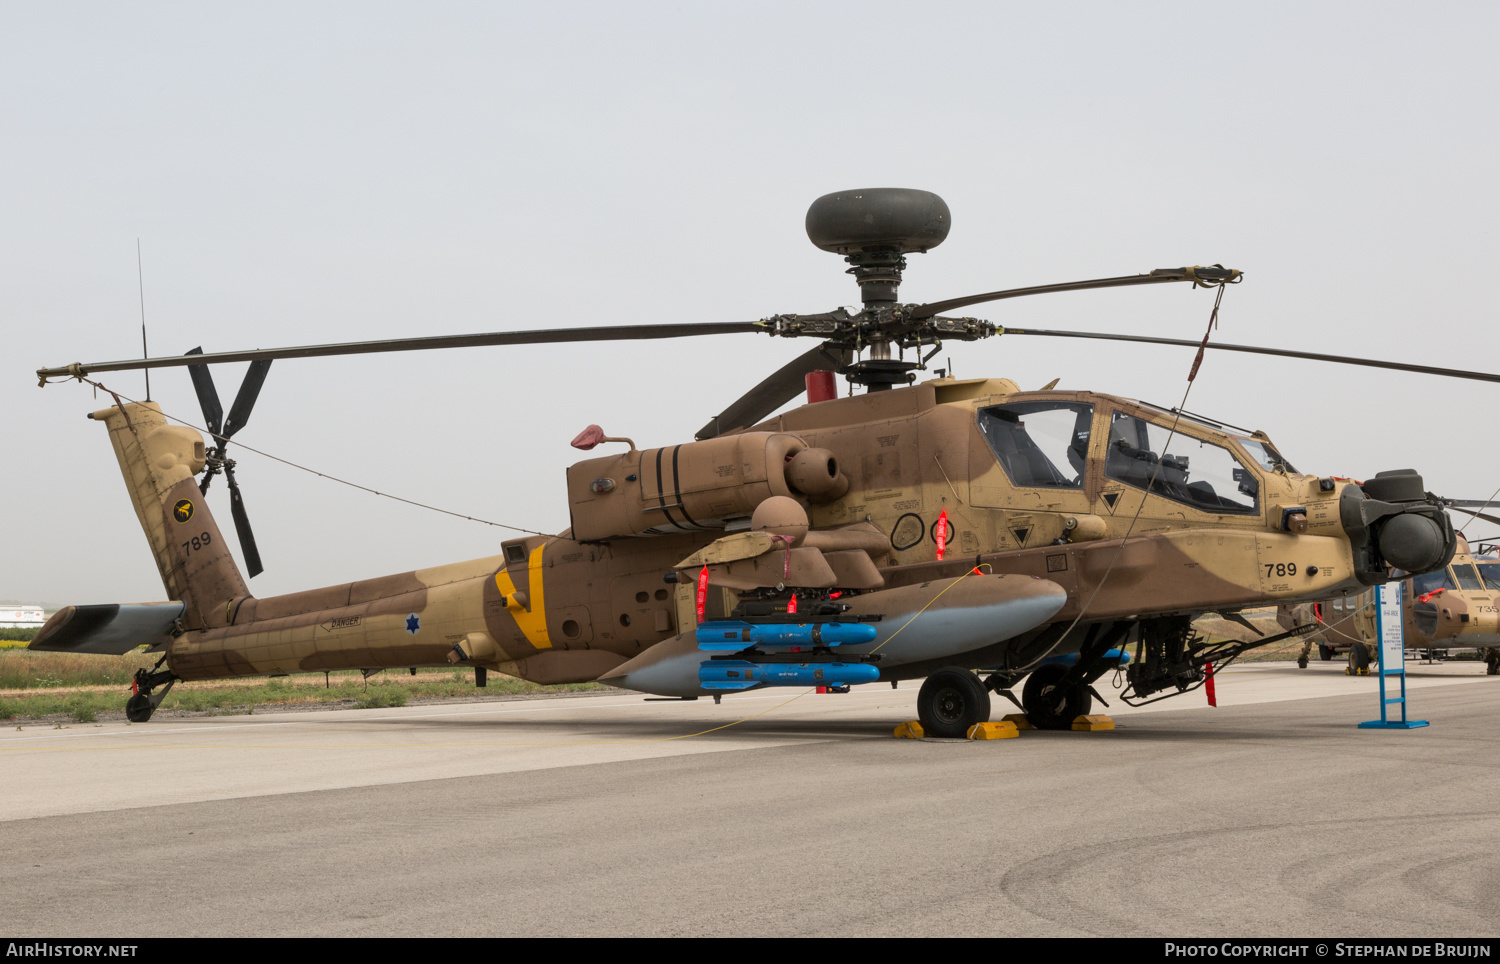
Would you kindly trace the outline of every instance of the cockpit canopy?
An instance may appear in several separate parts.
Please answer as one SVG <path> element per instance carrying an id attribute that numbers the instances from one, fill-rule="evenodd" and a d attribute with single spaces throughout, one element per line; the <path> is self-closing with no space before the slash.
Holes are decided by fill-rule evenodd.
<path id="1" fill-rule="evenodd" d="M 1093 404 L 1062 401 L 1020 402 L 981 409 L 978 414 L 978 424 L 991 449 L 1013 483 L 1022 487 L 1082 488 L 1093 419 Z"/>
<path id="2" fill-rule="evenodd" d="M 1108 440 L 1104 455 L 1104 477 L 1215 514 L 1257 514 L 1260 511 L 1258 471 L 1295 471 L 1267 441 L 1225 435 L 1220 427 L 1195 418 L 1166 413 L 1161 422 L 1106 408 L 1097 422 L 1107 417 Z M 978 427 L 1012 483 L 1019 487 L 1082 489 L 1094 431 L 1105 431 L 1105 424 L 1096 424 L 1095 404 L 1070 399 L 1015 401 L 978 410 Z M 1240 452 L 1228 445 L 1196 437 L 1181 430 L 1183 423 L 1209 429 L 1239 445 Z"/>

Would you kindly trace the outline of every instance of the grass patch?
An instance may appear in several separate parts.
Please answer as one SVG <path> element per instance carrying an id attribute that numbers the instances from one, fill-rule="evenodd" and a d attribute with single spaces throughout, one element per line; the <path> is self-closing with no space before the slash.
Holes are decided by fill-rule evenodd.
<path id="1" fill-rule="evenodd" d="M 408 701 L 407 693 L 400 688 L 386 686 L 370 692 L 358 699 L 355 703 L 356 708 L 366 709 L 405 706 Z"/>
<path id="2" fill-rule="evenodd" d="M 161 711 L 180 710 L 226 715 L 250 713 L 261 707 L 336 703 L 365 708 L 400 707 L 415 699 L 513 694 L 518 695 L 605 689 L 599 684 L 587 683 L 544 686 L 492 673 L 484 690 L 474 687 L 472 670 L 428 671 L 414 678 L 401 673 L 379 674 L 366 681 L 358 670 L 330 673 L 327 686 L 322 673 L 280 678 L 219 681 L 178 682 L 159 706 Z M 129 680 L 135 665 L 151 665 L 157 657 L 145 656 L 142 663 L 128 663 L 116 685 L 93 686 L 83 690 L 62 690 L 62 686 L 80 684 L 54 681 L 69 678 L 64 674 L 32 676 L 33 685 L 15 688 L 27 691 L 0 699 L 0 719 L 65 715 L 81 722 L 93 722 L 102 714 L 120 714 L 130 693 Z M 107 662 L 132 657 L 92 657 Z M 64 656 L 68 654 L 27 654 L 34 656 Z"/>
<path id="3" fill-rule="evenodd" d="M 134 653 L 123 656 L 45 652 L 36 652 L 24 649 L 0 650 L 0 689 L 43 689 L 74 686 L 129 685 L 137 669 L 151 667 L 159 658 L 159 654 Z"/>

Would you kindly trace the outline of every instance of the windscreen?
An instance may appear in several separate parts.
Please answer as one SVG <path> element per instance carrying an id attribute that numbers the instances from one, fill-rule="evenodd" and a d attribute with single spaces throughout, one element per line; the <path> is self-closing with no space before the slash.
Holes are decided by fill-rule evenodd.
<path id="1" fill-rule="evenodd" d="M 1118 412 L 1112 418 L 1106 462 L 1107 477 L 1209 512 L 1245 514 L 1258 512 L 1258 482 L 1252 471 L 1246 468 L 1226 447 L 1178 433 L 1172 434 L 1168 447 L 1169 428 Z"/>
<path id="2" fill-rule="evenodd" d="M 1414 577 L 1413 584 L 1414 595 L 1418 598 L 1440 589 L 1455 590 L 1456 585 L 1446 569 L 1422 574 Z"/>
<path id="3" fill-rule="evenodd" d="M 1451 565 L 1461 590 L 1480 590 L 1484 587 L 1478 573 L 1472 564 L 1455 562 Z"/>
<path id="4" fill-rule="evenodd" d="M 1293 473 L 1297 471 L 1290 463 L 1285 461 L 1275 448 L 1258 440 L 1245 438 L 1237 438 L 1238 442 L 1255 461 L 1264 469 L 1268 471 L 1275 471 L 1279 470 L 1289 473 Z"/>
<path id="5" fill-rule="evenodd" d="M 1500 591 L 1500 561 L 1487 561 L 1479 560 L 1476 564 L 1486 589 Z"/>

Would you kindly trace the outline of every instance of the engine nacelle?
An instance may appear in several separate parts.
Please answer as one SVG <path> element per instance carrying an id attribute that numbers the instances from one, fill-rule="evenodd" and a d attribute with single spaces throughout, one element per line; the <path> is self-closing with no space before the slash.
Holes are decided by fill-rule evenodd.
<path id="1" fill-rule="evenodd" d="M 567 472 L 573 539 L 592 542 L 622 536 L 723 529 L 730 520 L 749 517 L 760 503 L 773 496 L 828 499 L 835 491 L 841 496 L 848 486 L 828 453 L 798 464 L 798 478 L 815 491 L 802 492 L 789 474 L 789 464 L 804 452 L 813 451 L 797 436 L 781 433 L 751 432 L 655 449 L 631 451 L 575 463 Z"/>

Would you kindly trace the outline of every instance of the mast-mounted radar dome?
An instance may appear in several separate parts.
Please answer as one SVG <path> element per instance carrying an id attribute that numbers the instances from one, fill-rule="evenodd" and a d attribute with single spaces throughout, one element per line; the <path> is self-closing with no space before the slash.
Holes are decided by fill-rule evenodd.
<path id="1" fill-rule="evenodd" d="M 945 240 L 952 222 L 947 204 L 934 193 L 914 189 L 874 188 L 831 193 L 818 198 L 809 208 L 805 224 L 808 237 L 820 249 L 845 256 L 861 289 L 861 296 L 867 310 L 895 304 L 906 253 L 924 252 Z"/>
<path id="2" fill-rule="evenodd" d="M 831 193 L 818 198 L 809 208 L 806 218 L 806 231 L 811 241 L 822 250 L 844 255 L 881 251 L 901 254 L 925 251 L 943 242 L 951 227 L 951 216 L 947 205 L 938 195 L 923 190 L 891 188 L 875 188 Z"/>

